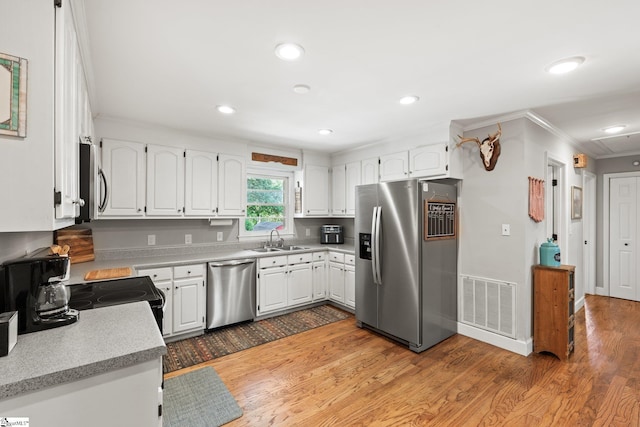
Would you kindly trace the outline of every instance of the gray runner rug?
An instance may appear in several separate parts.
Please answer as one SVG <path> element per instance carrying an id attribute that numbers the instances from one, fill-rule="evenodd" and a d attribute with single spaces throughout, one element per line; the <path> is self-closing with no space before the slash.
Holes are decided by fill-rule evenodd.
<path id="1" fill-rule="evenodd" d="M 165 380 L 163 398 L 163 427 L 209 427 L 220 426 L 242 416 L 242 411 L 235 400 L 214 369 L 210 367 L 206 367 Z"/>

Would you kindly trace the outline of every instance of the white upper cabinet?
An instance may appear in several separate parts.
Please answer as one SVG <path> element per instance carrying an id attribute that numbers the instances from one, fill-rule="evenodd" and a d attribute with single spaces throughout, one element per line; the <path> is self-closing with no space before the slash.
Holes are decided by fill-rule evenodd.
<path id="1" fill-rule="evenodd" d="M 380 156 L 380 181 L 389 181 L 407 179 L 409 175 L 408 155 L 407 151 L 403 151 L 386 155 Z"/>
<path id="2" fill-rule="evenodd" d="M 446 175 L 448 171 L 448 147 L 446 143 L 425 146 L 416 148 L 409 151 L 409 173 L 410 177 L 421 177 Z"/>
<path id="3" fill-rule="evenodd" d="M 186 150 L 185 161 L 185 215 L 190 216 L 210 216 L 215 214 L 217 209 L 217 195 L 218 165 L 217 154 L 214 153 L 190 150 Z"/>
<path id="4" fill-rule="evenodd" d="M 345 198 L 346 182 L 346 166 L 343 164 L 332 167 L 332 206 L 331 211 L 332 215 L 337 215 L 341 216 L 345 214 L 346 210 Z"/>
<path id="5" fill-rule="evenodd" d="M 55 159 L 55 177 L 54 191 L 55 215 L 56 219 L 75 218 L 79 212 L 79 204 L 85 202 L 79 200 L 79 177 L 78 173 L 80 130 L 85 117 L 84 106 L 86 91 L 83 68 L 72 11 L 69 3 L 65 3 L 63 7 L 56 7 L 55 12 L 55 33 L 55 131 L 54 135 Z"/>
<path id="6" fill-rule="evenodd" d="M 457 178 L 461 178 L 462 164 L 458 154 L 452 155 L 447 142 L 418 147 L 405 151 L 391 154 L 380 157 L 380 181 L 387 181 L 400 180 L 410 178 L 443 178 L 448 177 Z"/>
<path id="7" fill-rule="evenodd" d="M 218 165 L 219 170 L 218 191 L 218 214 L 225 216 L 244 216 L 246 208 L 246 164 L 244 158 L 240 156 L 220 154 Z"/>
<path id="8" fill-rule="evenodd" d="M 361 166 L 360 162 L 351 162 L 346 165 L 345 192 L 345 214 L 349 216 L 355 216 L 355 200 L 356 196 L 355 191 L 355 186 L 360 185 L 361 179 Z"/>
<path id="9" fill-rule="evenodd" d="M 361 161 L 361 185 L 371 184 L 379 183 L 379 163 L 380 161 L 378 157 L 367 159 Z"/>
<path id="10" fill-rule="evenodd" d="M 147 187 L 146 191 L 147 211 L 147 216 L 182 216 L 184 207 L 184 179 L 185 175 L 184 168 L 184 150 L 180 148 L 152 145 L 147 145 Z"/>
<path id="11" fill-rule="evenodd" d="M 303 214 L 306 216 L 327 216 L 329 213 L 329 168 L 325 166 L 309 165 L 304 165 L 304 184 L 302 196 Z"/>
<path id="12" fill-rule="evenodd" d="M 100 213 L 101 216 L 143 216 L 145 204 L 145 147 L 142 143 L 104 139 L 101 143 L 101 162 L 106 186 L 102 187 L 103 194 L 100 195 L 100 200 L 105 200 L 103 208 Z"/>

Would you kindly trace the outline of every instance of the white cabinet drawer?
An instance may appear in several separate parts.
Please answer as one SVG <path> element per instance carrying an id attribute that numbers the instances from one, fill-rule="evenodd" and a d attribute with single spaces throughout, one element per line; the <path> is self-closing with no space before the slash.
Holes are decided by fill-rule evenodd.
<path id="1" fill-rule="evenodd" d="M 204 276 L 204 264 L 198 264 L 196 265 L 192 265 L 178 266 L 174 267 L 174 278 L 178 279 L 182 278 L 199 277 Z"/>
<path id="2" fill-rule="evenodd" d="M 337 262 L 344 263 L 344 254 L 342 253 L 334 252 L 330 252 L 329 254 L 329 258 L 331 262 Z"/>
<path id="3" fill-rule="evenodd" d="M 139 276 L 149 276 L 154 283 L 161 281 L 172 280 L 172 268 L 168 267 L 163 267 L 161 268 L 145 269 L 141 269 L 137 270 Z"/>
<path id="4" fill-rule="evenodd" d="M 353 255 L 345 254 L 344 259 L 346 260 L 344 261 L 346 265 L 355 265 L 355 255 Z"/>
<path id="5" fill-rule="evenodd" d="M 287 264 L 287 254 L 282 256 L 278 256 L 262 258 L 258 258 L 258 268 L 265 268 L 279 266 L 283 266 Z"/>
<path id="6" fill-rule="evenodd" d="M 316 252 L 312 253 L 312 257 L 313 261 L 322 261 L 326 259 L 327 258 L 327 254 L 326 251 L 321 251 L 323 252 Z"/>
<path id="7" fill-rule="evenodd" d="M 310 253 L 299 253 L 301 254 L 289 255 L 288 256 L 288 264 L 292 264 L 307 263 L 312 261 L 312 254 Z"/>

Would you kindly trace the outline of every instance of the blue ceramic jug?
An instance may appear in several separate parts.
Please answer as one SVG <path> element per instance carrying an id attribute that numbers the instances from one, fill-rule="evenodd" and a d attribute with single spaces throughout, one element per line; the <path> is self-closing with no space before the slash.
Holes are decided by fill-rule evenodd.
<path id="1" fill-rule="evenodd" d="M 540 263 L 541 265 L 557 267 L 561 265 L 560 260 L 560 250 L 558 245 L 554 243 L 550 237 L 546 242 L 540 245 Z"/>

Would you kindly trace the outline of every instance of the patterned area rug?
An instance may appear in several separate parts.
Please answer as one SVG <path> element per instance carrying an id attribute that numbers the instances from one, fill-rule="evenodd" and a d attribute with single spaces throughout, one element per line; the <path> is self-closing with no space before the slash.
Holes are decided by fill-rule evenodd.
<path id="1" fill-rule="evenodd" d="M 167 344 L 167 353 L 163 358 L 164 373 L 170 372 L 208 361 L 219 357 L 302 332 L 351 317 L 353 315 L 329 305 L 323 305 L 255 322 L 244 323 L 221 328 L 208 332 L 203 335 L 174 342 Z"/>

